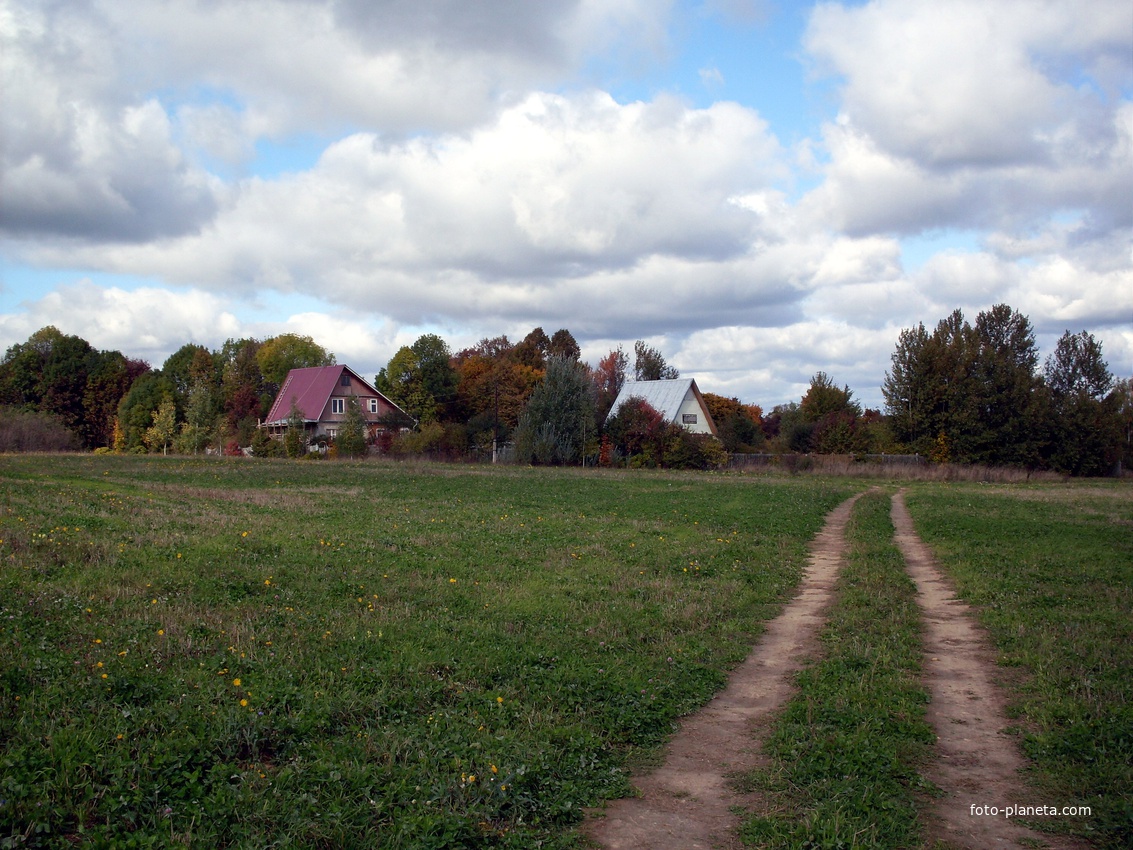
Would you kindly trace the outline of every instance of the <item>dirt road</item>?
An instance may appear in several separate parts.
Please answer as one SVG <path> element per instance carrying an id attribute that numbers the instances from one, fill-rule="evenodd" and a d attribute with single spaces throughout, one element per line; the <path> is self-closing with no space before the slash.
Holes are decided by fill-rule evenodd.
<path id="1" fill-rule="evenodd" d="M 608 850 L 731 850 L 742 846 L 735 834 L 739 821 L 732 808 L 749 802 L 731 790 L 727 777 L 756 766 L 762 742 L 759 730 L 792 693 L 791 677 L 800 667 L 803 659 L 814 651 L 818 632 L 835 583 L 845 547 L 843 531 L 856 496 L 833 510 L 813 544 L 799 593 L 771 623 L 746 660 L 731 673 L 728 686 L 703 709 L 687 718 L 669 746 L 663 767 L 634 780 L 641 796 L 615 801 L 585 826 L 584 833 Z"/>
<path id="2" fill-rule="evenodd" d="M 763 734 L 772 718 L 793 693 L 792 678 L 807 657 L 813 655 L 845 551 L 844 529 L 858 495 L 834 509 L 814 542 L 799 594 L 772 622 L 747 659 L 732 672 L 728 686 L 702 710 L 686 718 L 668 748 L 661 768 L 634 780 L 640 796 L 614 801 L 586 822 L 583 833 L 606 850 L 738 850 L 738 810 L 748 809 L 757 803 L 734 792 L 728 778 L 759 765 Z M 973 806 L 1041 805 L 1028 796 L 1018 772 L 1025 764 L 1015 740 L 1003 734 L 1006 723 L 1003 698 L 995 683 L 995 656 L 967 605 L 958 600 L 915 531 L 901 492 L 891 502 L 895 539 L 916 584 L 922 613 L 926 659 L 924 679 L 932 698 L 927 715 L 938 736 L 935 762 L 924 772 L 944 793 L 925 813 L 926 847 L 971 850 L 1048 847 L 1054 850 L 1084 850 L 1088 843 L 1035 833 L 1005 817 L 973 814 Z"/>

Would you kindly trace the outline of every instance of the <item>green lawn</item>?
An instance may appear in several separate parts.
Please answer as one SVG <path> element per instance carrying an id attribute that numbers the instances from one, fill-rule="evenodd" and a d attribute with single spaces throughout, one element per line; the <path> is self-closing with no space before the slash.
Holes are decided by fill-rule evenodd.
<path id="1" fill-rule="evenodd" d="M 166 458 L 0 457 L 0 846 L 69 847 L 215 846 L 220 847 L 570 847 L 581 808 L 627 791 L 626 763 L 662 742 L 676 718 L 708 699 L 796 585 L 810 540 L 826 513 L 856 488 L 853 482 L 726 476 Z"/>
<path id="2" fill-rule="evenodd" d="M 997 649 L 1023 748 L 1033 761 L 1027 805 L 1091 806 L 1092 817 L 1043 818 L 1031 825 L 1091 837 L 1100 847 L 1133 847 L 1133 488 L 1112 481 L 1049 486 L 1011 486 L 950 485 L 914 488 L 906 499 L 917 528 L 955 582 L 961 596 L 976 608 Z"/>
<path id="3" fill-rule="evenodd" d="M 865 485 L 847 479 L 141 457 L 0 456 L 0 847 L 144 846 L 289 847 L 574 847 L 581 808 L 627 791 L 627 765 L 651 753 L 681 715 L 707 700 L 796 586 L 810 540 L 831 508 Z M 1104 847 L 1124 847 L 1132 831 L 1133 695 L 1133 490 L 1115 485 L 914 484 L 907 499 L 917 527 L 983 620 L 998 648 L 1024 747 L 1033 760 L 1031 804 L 1093 806 L 1093 817 L 1046 821 L 1040 826 L 1080 832 Z M 749 821 L 745 835 L 756 846 L 802 840 L 837 842 L 847 826 L 876 846 L 909 846 L 918 836 L 919 766 L 927 756 L 911 590 L 891 543 L 887 495 L 860 501 L 849 530 L 852 551 L 823 640 L 825 653 L 800 678 L 801 692 L 777 724 L 769 748 L 772 770 L 750 778 L 788 817 Z"/>

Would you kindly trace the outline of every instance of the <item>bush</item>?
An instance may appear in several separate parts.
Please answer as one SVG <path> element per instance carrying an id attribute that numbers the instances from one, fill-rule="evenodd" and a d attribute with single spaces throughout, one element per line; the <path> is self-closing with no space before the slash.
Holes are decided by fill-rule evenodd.
<path id="1" fill-rule="evenodd" d="M 665 442 L 665 449 L 662 460 L 662 466 L 674 469 L 694 469 L 703 470 L 718 469 L 728 465 L 728 454 L 718 439 L 708 434 L 694 434 L 677 425 L 670 425 L 671 430 Z"/>
<path id="2" fill-rule="evenodd" d="M 78 440 L 75 434 L 66 428 L 59 419 L 49 414 L 23 410 L 11 407 L 0 407 L 0 452 L 27 452 L 72 451 L 78 449 Z"/>
<path id="3" fill-rule="evenodd" d="M 418 431 L 403 432 L 394 438 L 391 447 L 391 453 L 402 456 L 426 454 L 437 448 L 442 442 L 445 432 L 443 426 L 435 422 L 431 422 L 420 427 Z"/>

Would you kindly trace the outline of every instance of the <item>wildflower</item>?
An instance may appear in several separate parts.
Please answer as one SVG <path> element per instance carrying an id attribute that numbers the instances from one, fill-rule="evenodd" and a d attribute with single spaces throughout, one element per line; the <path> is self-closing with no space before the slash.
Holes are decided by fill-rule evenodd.
<path id="1" fill-rule="evenodd" d="M 241 684 L 241 679 L 239 678 L 234 678 L 232 684 L 235 686 L 239 687 Z"/>
<path id="2" fill-rule="evenodd" d="M 248 536 L 248 532 L 247 531 L 243 531 L 241 536 L 246 538 Z"/>
<path id="3" fill-rule="evenodd" d="M 248 704 L 248 700 L 246 699 L 241 699 L 240 702 L 241 707 L 246 707 Z"/>
<path id="4" fill-rule="evenodd" d="M 106 679 L 108 678 L 108 674 L 104 673 L 101 676 L 102 679 Z"/>
<path id="5" fill-rule="evenodd" d="M 498 704 L 502 704 L 504 700 L 502 696 L 497 696 L 496 700 Z"/>
<path id="6" fill-rule="evenodd" d="M 164 636 L 165 632 L 164 633 L 164 629 L 158 629 L 156 633 L 160 636 Z"/>
<path id="7" fill-rule="evenodd" d="M 96 666 L 99 668 L 101 668 L 104 666 L 103 662 L 99 661 Z"/>

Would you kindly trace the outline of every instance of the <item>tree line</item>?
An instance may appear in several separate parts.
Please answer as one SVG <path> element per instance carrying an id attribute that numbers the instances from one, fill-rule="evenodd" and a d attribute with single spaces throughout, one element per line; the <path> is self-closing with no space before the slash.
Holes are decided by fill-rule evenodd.
<path id="1" fill-rule="evenodd" d="M 518 462 L 552 464 L 600 463 L 690 467 L 718 467 L 730 452 L 918 453 L 934 461 L 1051 469 L 1079 475 L 1105 474 L 1129 460 L 1133 425 L 1133 380 L 1115 381 L 1093 336 L 1086 332 L 1064 334 L 1041 368 L 1033 329 L 1027 318 L 1006 305 L 995 305 L 969 324 L 957 310 L 929 332 L 923 324 L 901 331 L 882 388 L 885 411 L 863 409 L 849 387 L 818 371 L 800 401 L 776 406 L 766 415 L 760 406 L 711 393 L 702 393 L 719 432 L 719 441 L 693 436 L 636 398 L 609 417 L 624 381 L 680 377 L 658 350 L 638 339 L 630 355 L 620 345 L 592 366 L 582 361 L 579 344 L 567 328 L 548 335 L 538 327 L 516 343 L 500 335 L 454 353 L 440 336 L 428 333 L 398 350 L 374 378 L 374 386 L 408 413 L 413 427 L 386 439 L 382 451 L 457 459 L 488 454 L 507 444 Z M 157 368 L 116 351 L 98 351 L 85 341 L 48 326 L 8 350 L 0 364 L 0 450 L 80 448 L 138 452 L 238 451 L 250 445 L 261 456 L 299 449 L 272 441 L 259 427 L 290 368 L 333 365 L 336 357 L 306 335 L 285 334 L 265 339 L 229 340 L 217 350 L 186 343 Z"/>

